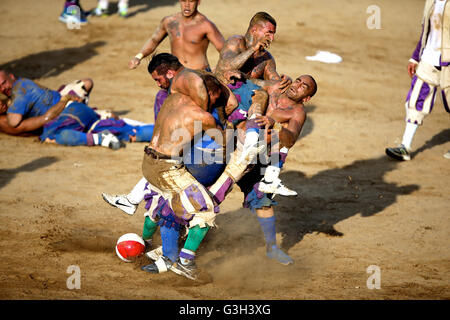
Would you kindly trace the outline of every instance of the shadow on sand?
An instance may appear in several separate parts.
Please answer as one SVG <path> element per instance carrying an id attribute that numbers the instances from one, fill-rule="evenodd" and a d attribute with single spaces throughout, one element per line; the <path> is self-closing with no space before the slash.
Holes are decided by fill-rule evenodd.
<path id="1" fill-rule="evenodd" d="M 335 228 L 335 224 L 359 214 L 363 217 L 369 217 L 380 213 L 397 201 L 398 197 L 408 195 L 420 189 L 420 185 L 412 184 L 401 185 L 385 181 L 385 175 L 389 172 L 396 169 L 399 163 L 383 155 L 377 158 L 356 161 L 344 167 L 327 169 L 320 172 L 311 177 L 307 177 L 300 171 L 292 171 L 282 172 L 281 178 L 285 185 L 292 187 L 300 194 L 297 198 L 288 198 L 277 196 L 278 205 L 275 210 L 277 224 L 276 231 L 282 235 L 281 247 L 287 251 L 301 241 L 305 235 L 313 233 L 323 233 L 329 236 L 338 237 L 345 235 Z M 217 250 L 238 256 L 250 254 L 260 247 L 264 246 L 264 237 L 254 214 L 248 209 L 241 209 L 219 215 L 216 219 L 219 229 L 212 232 L 205 240 L 205 250 Z M 450 128 L 436 134 L 414 153 L 418 153 L 450 141 Z"/>
<path id="2" fill-rule="evenodd" d="M 105 45 L 107 43 L 103 41 L 96 41 L 79 47 L 63 48 L 64 49 L 51 50 L 29 55 L 0 65 L 0 69 L 3 69 L 13 73 L 17 77 L 22 77 L 30 79 L 35 79 L 52 77 L 56 76 L 97 55 L 98 55 L 97 48 Z"/>
<path id="3" fill-rule="evenodd" d="M 41 157 L 25 164 L 19 167 L 12 169 L 0 169 L 0 189 L 6 186 L 13 179 L 14 179 L 16 175 L 22 172 L 31 172 L 51 165 L 59 160 L 55 157 Z"/>

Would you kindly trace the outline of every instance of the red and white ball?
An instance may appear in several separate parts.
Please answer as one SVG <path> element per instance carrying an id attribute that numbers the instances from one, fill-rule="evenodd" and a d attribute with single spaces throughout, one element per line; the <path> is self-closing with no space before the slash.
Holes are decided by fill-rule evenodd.
<path id="1" fill-rule="evenodd" d="M 143 238 L 138 235 L 134 233 L 128 233 L 121 236 L 118 240 L 115 248 L 117 254 L 120 259 L 126 262 L 132 262 L 136 258 L 142 255 L 145 251 L 145 244 Z"/>

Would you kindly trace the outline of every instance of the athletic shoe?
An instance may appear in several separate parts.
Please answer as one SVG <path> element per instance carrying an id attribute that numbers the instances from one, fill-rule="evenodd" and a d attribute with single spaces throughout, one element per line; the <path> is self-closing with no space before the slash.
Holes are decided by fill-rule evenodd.
<path id="1" fill-rule="evenodd" d="M 450 159 L 450 151 L 449 151 L 443 155 L 445 157 L 443 158 Z"/>
<path id="2" fill-rule="evenodd" d="M 408 150 L 405 146 L 401 145 L 399 147 L 395 148 L 386 148 L 385 152 L 386 152 L 387 155 L 394 159 L 402 161 L 407 161 L 411 159 L 410 154 L 410 150 Z"/>
<path id="3" fill-rule="evenodd" d="M 77 12 L 71 11 L 68 9 L 72 6 L 68 6 L 63 9 L 63 11 L 59 17 L 59 20 L 64 23 L 71 23 L 75 24 L 84 25 L 88 23 L 87 19 L 87 15 L 80 7 L 79 10 L 79 15 L 78 17 Z"/>
<path id="4" fill-rule="evenodd" d="M 285 265 L 293 264 L 294 260 L 285 253 L 278 247 L 275 245 L 271 246 L 273 247 L 268 248 L 266 254 L 268 258 L 276 260 L 282 264 Z"/>
<path id="5" fill-rule="evenodd" d="M 277 178 L 273 180 L 275 181 L 270 182 L 266 182 L 264 179 L 260 181 L 258 188 L 259 191 L 264 193 L 273 194 L 277 194 L 285 196 L 296 196 L 299 194 L 295 191 L 290 189 L 283 185 L 280 179 L 278 178 Z"/>
<path id="6" fill-rule="evenodd" d="M 113 149 L 113 150 L 117 150 L 124 146 L 120 140 L 113 134 L 108 130 L 107 130 L 100 132 L 101 136 L 101 146 L 107 147 Z"/>
<path id="7" fill-rule="evenodd" d="M 100 16 L 105 17 L 109 15 L 108 10 L 109 9 L 103 9 L 99 6 L 98 5 L 94 11 L 93 10 L 93 15 L 98 16 Z"/>
<path id="8" fill-rule="evenodd" d="M 116 207 L 128 214 L 132 216 L 135 212 L 138 206 L 138 204 L 134 204 L 129 201 L 126 195 L 112 195 L 104 193 L 102 193 L 102 196 L 105 201 L 112 206 Z"/>
<path id="9" fill-rule="evenodd" d="M 120 7 L 118 11 L 119 16 L 123 18 L 127 18 L 128 16 L 128 7 L 126 6 L 122 6 L 124 7 Z"/>
<path id="10" fill-rule="evenodd" d="M 174 263 L 170 269 L 170 270 L 179 275 L 182 275 L 192 280 L 196 280 L 197 278 L 197 268 L 194 261 L 193 260 L 191 261 L 187 264 L 182 264 L 180 260 L 180 258 L 179 257 L 175 263 Z"/>
<path id="11" fill-rule="evenodd" d="M 154 261 L 158 260 L 160 256 L 162 256 L 163 255 L 162 246 L 157 247 L 157 248 L 147 252 L 145 255 L 150 259 Z"/>
<path id="12" fill-rule="evenodd" d="M 172 268 L 172 263 L 169 258 L 168 258 L 164 256 L 160 256 L 158 260 L 151 264 L 146 265 L 141 267 L 141 270 L 151 273 L 160 273 L 165 272 Z"/>

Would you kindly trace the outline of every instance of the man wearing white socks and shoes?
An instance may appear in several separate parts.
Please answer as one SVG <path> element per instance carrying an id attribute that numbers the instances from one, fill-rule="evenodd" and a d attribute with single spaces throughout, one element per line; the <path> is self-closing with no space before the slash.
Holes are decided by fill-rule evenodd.
<path id="1" fill-rule="evenodd" d="M 386 148 L 386 154 L 390 157 L 401 161 L 410 160 L 411 144 L 417 129 L 422 124 L 424 117 L 431 113 L 435 100 L 438 87 L 440 87 L 440 95 L 446 111 L 450 113 L 450 4 L 450 0 L 427 0 L 425 4 L 422 25 L 422 35 L 410 60 L 408 66 L 408 73 L 412 79 L 410 89 L 406 99 L 406 126 L 401 145 L 396 148 Z"/>

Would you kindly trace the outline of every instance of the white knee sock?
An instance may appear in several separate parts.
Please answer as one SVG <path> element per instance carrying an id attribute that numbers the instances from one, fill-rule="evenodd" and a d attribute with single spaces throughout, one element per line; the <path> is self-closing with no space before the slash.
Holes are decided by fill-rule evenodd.
<path id="1" fill-rule="evenodd" d="M 418 125 L 416 124 L 411 123 L 407 122 L 406 125 L 402 141 L 402 143 L 409 151 L 411 148 L 412 141 L 413 139 L 415 134 L 418 127 Z"/>
<path id="2" fill-rule="evenodd" d="M 101 9 L 107 9 L 108 7 L 109 1 L 107 0 L 99 0 L 99 5 Z"/>
<path id="3" fill-rule="evenodd" d="M 127 199 L 132 203 L 134 204 L 138 204 L 142 201 L 143 201 L 145 193 L 144 191 L 145 185 L 147 182 L 147 181 L 143 176 L 139 181 L 133 188 L 131 192 L 127 195 Z"/>

